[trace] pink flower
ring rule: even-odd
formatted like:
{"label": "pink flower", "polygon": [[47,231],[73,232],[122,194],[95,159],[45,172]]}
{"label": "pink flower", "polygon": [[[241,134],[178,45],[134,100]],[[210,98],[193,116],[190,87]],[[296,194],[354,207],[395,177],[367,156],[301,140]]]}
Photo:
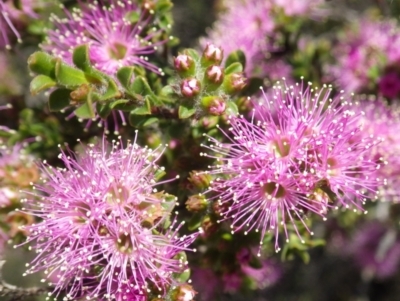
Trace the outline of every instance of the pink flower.
{"label": "pink flower", "polygon": [[258,65],[260,61],[265,59],[272,47],[270,39],[272,37],[275,26],[273,19],[270,17],[271,9],[271,5],[269,1],[257,0],[244,1],[234,0],[227,5],[227,10],[219,16],[212,29],[208,31],[208,36],[199,41],[203,49],[209,43],[222,46],[224,50],[225,56],[229,55],[232,51],[241,50],[246,54],[246,72],[248,76],[254,76],[258,74],[260,70]]}
{"label": "pink flower", "polygon": [[186,268],[186,262],[177,254],[188,249],[188,245],[195,239],[195,235],[179,237],[177,232],[181,226],[174,221],[168,227],[170,212],[174,206],[176,198],[162,192],[157,192],[156,174],[164,169],[155,164],[162,152],[137,146],[135,137],[134,143],[128,143],[125,149],[119,141],[109,145],[103,140],[102,144],[85,147],[82,154],[61,152],[60,157],[64,164],[65,168],[54,168],[44,165],[43,170],[45,177],[42,185],[34,186],[40,196],[39,201],[25,200],[27,207],[24,211],[40,218],[41,222],[24,228],[31,233],[27,241],[33,243],[37,256],[32,262],[27,273],[34,273],[43,269],[49,279],[59,278],[53,283],[56,293],[62,290],[67,290],[67,298],[73,299],[83,296],[108,299],[121,294],[118,300],[122,300],[127,287],[131,287],[135,296],[145,295],[147,282],[161,289],[176,282],[172,277],[172,273],[182,273]]}
{"label": "pink flower", "polygon": [[271,0],[274,4],[282,9],[286,15],[291,16],[302,16],[306,17],[310,15],[317,16],[323,14],[321,8],[325,1],[323,0],[306,0],[302,1],[292,0]]}
{"label": "pink flower", "polygon": [[378,21],[366,19],[361,19],[346,30],[340,38],[338,43],[332,52],[337,60],[336,65],[328,66],[327,71],[332,74],[339,87],[347,91],[355,92],[370,91],[378,81],[387,66],[398,65],[400,58],[400,31],[395,21]]}
{"label": "pink flower", "polygon": [[400,140],[400,108],[397,104],[389,105],[381,99],[360,99],[360,106],[356,109],[365,113],[360,121],[364,129],[362,134],[367,137],[369,136],[382,137],[382,142],[372,147],[370,157],[377,163],[379,167],[376,172],[377,177],[382,179],[378,187],[380,199],[384,201],[396,202],[400,202],[400,144],[398,143]]}
{"label": "pink flower", "polygon": [[[72,52],[75,47],[84,44],[89,44],[89,56],[92,63],[96,68],[105,73],[114,76],[117,70],[121,67],[139,65],[153,72],[160,74],[161,70],[153,64],[148,61],[147,55],[154,53],[159,45],[163,44],[166,41],[158,39],[161,31],[150,27],[152,19],[152,15],[147,12],[142,10],[134,1],[111,1],[111,5],[107,6],[100,2],[95,2],[87,4],[80,3],[80,9],[72,11],[72,13],[66,10],[67,18],[61,19],[52,15],[52,20],[57,29],[48,31],[48,39],[46,43],[42,45],[43,49],[50,52],[54,55],[60,57],[69,63],[72,63]],[[129,19],[137,13],[140,19],[136,20]]]}
{"label": "pink flower", "polygon": [[380,93],[385,97],[390,98],[394,98],[399,95],[400,91],[400,75],[393,71],[386,74],[381,77],[378,83],[378,88]]}
{"label": "pink flower", "polygon": [[351,100],[342,96],[334,98],[330,97],[330,88],[319,89],[304,85],[284,86],[276,86],[255,105],[257,119],[247,120],[243,117],[230,117],[230,125],[229,132],[224,132],[229,142],[222,143],[210,136],[211,145],[206,147],[216,155],[202,154],[218,160],[209,173],[219,175],[211,185],[209,193],[213,193],[215,201],[221,204],[222,216],[221,220],[231,220],[232,232],[256,230],[261,232],[262,238],[268,230],[275,232],[275,247],[279,251],[278,234],[282,228],[288,240],[288,222],[291,226],[300,237],[296,224],[299,220],[307,230],[313,234],[304,221],[304,215],[308,212],[313,212],[325,218],[328,208],[342,206],[362,211],[364,202],[370,197],[375,198],[377,163],[370,159],[370,150],[380,139],[358,135],[362,130],[359,120],[360,115],[355,113]]}
{"label": "pink flower", "polygon": [[360,267],[373,273],[378,278],[382,279],[390,277],[397,273],[400,262],[400,242],[396,236],[396,231],[381,223],[376,221],[374,221],[364,225],[356,231],[351,243],[350,248],[352,254],[355,260]]}

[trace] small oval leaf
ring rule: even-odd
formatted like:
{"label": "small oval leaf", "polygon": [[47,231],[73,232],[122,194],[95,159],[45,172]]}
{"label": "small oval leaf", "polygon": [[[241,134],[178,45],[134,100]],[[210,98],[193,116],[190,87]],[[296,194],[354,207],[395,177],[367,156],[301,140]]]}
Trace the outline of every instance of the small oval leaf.
{"label": "small oval leaf", "polygon": [[59,111],[69,106],[70,104],[70,94],[72,91],[68,89],[62,88],[61,88],[52,92],[49,97],[49,101],[48,103],[50,111]]}
{"label": "small oval leaf", "polygon": [[30,84],[30,92],[34,95],[44,90],[46,90],[56,85],[56,83],[51,77],[44,75],[40,75],[42,74],[38,75],[34,78],[33,79]]}

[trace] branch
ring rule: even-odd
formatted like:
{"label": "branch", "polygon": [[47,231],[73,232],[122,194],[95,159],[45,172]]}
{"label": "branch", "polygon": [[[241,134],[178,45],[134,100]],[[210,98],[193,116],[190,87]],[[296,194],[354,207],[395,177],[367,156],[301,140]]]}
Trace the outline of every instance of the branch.
{"label": "branch", "polygon": [[40,295],[49,292],[49,288],[36,287],[26,288],[17,287],[17,286],[9,284],[3,280],[2,274],[2,270],[4,263],[5,265],[5,260],[0,260],[0,297],[11,297],[10,301],[19,301],[25,299],[26,297],[30,297]]}

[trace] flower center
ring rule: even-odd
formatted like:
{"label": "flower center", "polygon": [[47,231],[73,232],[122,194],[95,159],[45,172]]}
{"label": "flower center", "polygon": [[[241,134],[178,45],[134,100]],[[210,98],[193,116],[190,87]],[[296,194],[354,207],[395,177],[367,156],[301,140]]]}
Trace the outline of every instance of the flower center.
{"label": "flower center", "polygon": [[112,185],[108,190],[108,192],[106,196],[106,201],[111,204],[119,204],[124,203],[128,200],[130,193],[128,189],[123,185],[119,183]]}
{"label": "flower center", "polygon": [[284,197],[286,193],[285,188],[281,185],[275,182],[269,182],[271,183],[267,183],[262,186],[263,190],[264,191],[266,195],[271,196],[275,198],[280,198]]}
{"label": "flower center", "polygon": [[285,157],[289,155],[290,151],[290,141],[288,138],[284,137],[283,137],[275,140],[273,144],[274,148],[281,157]]}
{"label": "flower center", "polygon": [[118,60],[124,59],[126,55],[127,51],[127,47],[123,44],[116,42],[112,43],[111,43],[108,49],[110,57],[113,59]]}
{"label": "flower center", "polygon": [[123,233],[118,237],[118,238],[116,242],[118,249],[121,253],[129,254],[133,252],[134,248],[134,246],[130,236]]}

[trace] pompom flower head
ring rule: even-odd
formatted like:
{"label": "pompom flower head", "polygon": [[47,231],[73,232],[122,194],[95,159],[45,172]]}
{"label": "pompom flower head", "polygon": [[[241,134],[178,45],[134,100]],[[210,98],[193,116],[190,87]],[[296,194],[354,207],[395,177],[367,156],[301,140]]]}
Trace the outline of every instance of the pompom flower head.
{"label": "pompom flower head", "polygon": [[347,29],[339,39],[339,42],[333,50],[334,55],[337,60],[336,64],[327,68],[327,71],[333,75],[339,87],[351,92],[369,92],[375,89],[377,84],[380,92],[386,97],[393,97],[399,94],[400,90],[399,62],[400,56],[400,31],[395,21],[385,21],[371,20],[366,18],[360,20],[355,24]]}
{"label": "pompom flower head", "polygon": [[175,284],[171,273],[182,273],[186,268],[186,263],[180,255],[194,239],[195,235],[178,237],[178,231],[181,226],[170,222],[169,216],[177,198],[162,192],[157,192],[156,185],[157,175],[164,170],[155,164],[161,153],[160,149],[152,150],[138,146],[135,141],[124,148],[120,142],[114,142],[111,147],[103,141],[102,145],[89,145],[81,155],[62,152],[60,158],[66,167],[62,169],[43,166],[45,176],[43,185],[34,187],[43,195],[39,201],[24,200],[27,205],[23,210],[40,218],[41,222],[25,228],[30,234],[27,241],[37,243],[32,246],[38,254],[31,264],[27,274],[43,270],[55,287],[55,293],[65,289],[69,300],[84,296],[96,299],[137,300],[130,295],[136,295],[138,300],[148,292],[148,283],[162,291],[169,285]]}
{"label": "pompom flower head", "polygon": [[217,163],[209,172],[218,176],[212,184],[210,189],[220,207],[221,220],[232,220],[232,232],[242,230],[246,233],[253,229],[260,231],[263,238],[267,231],[274,231],[276,240],[275,245],[279,250],[278,237],[279,229],[283,228],[287,240],[289,228],[293,228],[301,238],[297,226],[300,222],[312,234],[305,220],[307,212],[313,212],[325,218],[329,208],[342,206],[356,210],[363,210],[363,204],[368,197],[375,197],[374,189],[376,185],[375,173],[377,166],[368,156],[369,149],[380,140],[374,137],[364,137],[358,135],[362,129],[358,122],[359,117],[354,111],[352,102],[342,96],[331,99],[329,87],[319,89],[299,84],[292,86],[283,85],[274,86],[271,92],[255,104],[255,113],[251,122],[240,116],[230,118],[229,132],[224,132],[230,142],[222,143],[211,137],[208,138],[213,144],[207,147],[216,155],[202,154],[217,159]]}
{"label": "pompom flower head", "polygon": [[394,276],[398,272],[398,268],[400,263],[400,242],[396,234],[395,229],[391,228],[387,225],[378,221],[374,220],[360,226],[354,234],[352,240],[349,244],[350,254],[353,255],[355,261],[360,268],[367,270],[377,278],[379,279],[383,279]]}
{"label": "pompom flower head", "polygon": [[357,109],[366,113],[363,116],[360,120],[364,129],[363,135],[367,136],[372,135],[381,137],[383,141],[375,146],[371,149],[371,159],[378,163],[380,167],[377,171],[377,176],[383,180],[380,184],[378,188],[380,195],[380,200],[385,201],[396,202],[400,202],[400,146],[398,142],[400,141],[400,108],[397,104],[388,105],[384,100],[372,97],[368,99],[360,98],[360,107]]}
{"label": "pompom flower head", "polygon": [[63,19],[53,16],[51,21],[56,25],[56,30],[49,30],[47,42],[42,45],[43,49],[61,58],[67,62],[72,64],[72,52],[75,47],[84,44],[89,44],[89,57],[94,67],[107,74],[113,76],[120,67],[138,65],[156,73],[160,74],[161,70],[147,60],[146,56],[155,52],[158,46],[166,41],[159,40],[160,29],[150,28],[150,23],[152,19],[152,11],[146,7],[142,8],[133,1],[114,1],[108,6],[100,2],[94,1],[93,3],[81,4],[79,9],[75,9],[71,12],[66,11],[67,17]]}

